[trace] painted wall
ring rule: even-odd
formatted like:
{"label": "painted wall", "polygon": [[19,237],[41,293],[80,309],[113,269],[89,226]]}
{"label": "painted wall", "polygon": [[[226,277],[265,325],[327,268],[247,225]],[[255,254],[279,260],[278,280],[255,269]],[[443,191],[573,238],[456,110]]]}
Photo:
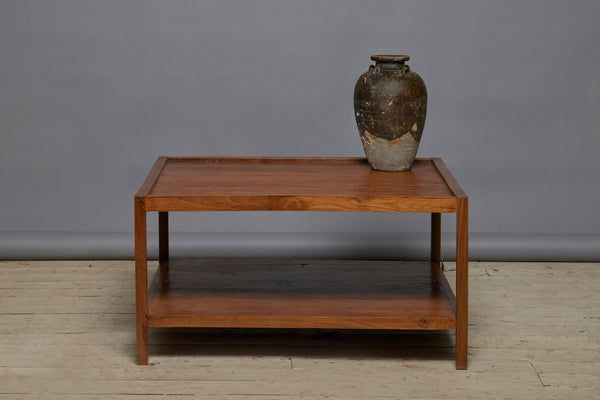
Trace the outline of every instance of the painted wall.
{"label": "painted wall", "polygon": [[[600,259],[600,156],[600,73],[600,1],[585,1],[321,1],[254,0],[245,2],[174,0],[2,0],[0,8],[0,258],[104,258],[133,256],[133,196],[158,155],[363,156],[353,114],[353,87],[358,76],[368,68],[370,54],[395,53],[411,55],[410,66],[424,78],[429,92],[428,116],[418,156],[442,157],[470,197],[471,257],[485,259]],[[427,215],[256,213],[175,214],[171,225],[176,234],[173,246],[183,253],[229,255],[279,248],[281,254],[348,255],[361,242],[364,255],[425,256],[427,243],[413,238],[426,236],[429,225]],[[443,219],[443,228],[451,242],[454,219],[451,215]],[[452,257],[450,242],[446,256]]]}

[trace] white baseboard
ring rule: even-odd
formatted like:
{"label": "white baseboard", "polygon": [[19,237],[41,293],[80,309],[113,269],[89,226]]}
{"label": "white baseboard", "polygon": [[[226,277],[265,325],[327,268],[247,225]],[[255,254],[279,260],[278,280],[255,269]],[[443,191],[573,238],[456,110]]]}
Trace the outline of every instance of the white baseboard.
{"label": "white baseboard", "polygon": [[[267,257],[322,258],[408,259],[427,259],[429,255],[429,234],[337,233],[191,233],[177,232],[171,234],[170,245],[172,257]],[[0,232],[0,260],[69,259],[134,259],[134,233],[98,232]],[[600,234],[485,234],[471,233],[470,238],[470,260],[530,261],[591,261],[600,262]],[[454,234],[442,234],[442,255],[445,260],[454,260]],[[149,258],[157,258],[157,233],[149,233]]]}

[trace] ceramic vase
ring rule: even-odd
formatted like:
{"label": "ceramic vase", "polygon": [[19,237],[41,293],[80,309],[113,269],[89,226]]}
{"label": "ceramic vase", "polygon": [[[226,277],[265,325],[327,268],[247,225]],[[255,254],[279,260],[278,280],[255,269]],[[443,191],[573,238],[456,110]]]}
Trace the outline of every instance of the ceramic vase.
{"label": "ceramic vase", "polygon": [[355,86],[354,99],[355,116],[360,136],[368,162],[373,169],[385,171],[405,171],[410,169],[414,162],[425,123],[427,103],[427,90],[422,78],[405,64],[411,57],[404,55],[372,55],[371,60],[375,61],[375,65],[371,65],[367,71],[361,75]]}

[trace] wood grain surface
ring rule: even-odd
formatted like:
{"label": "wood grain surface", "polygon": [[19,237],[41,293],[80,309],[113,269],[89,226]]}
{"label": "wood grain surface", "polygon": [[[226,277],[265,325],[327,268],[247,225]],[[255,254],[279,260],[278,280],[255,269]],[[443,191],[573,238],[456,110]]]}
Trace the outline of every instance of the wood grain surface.
{"label": "wood grain surface", "polygon": [[230,260],[179,260],[163,263],[155,276],[150,292],[149,326],[172,327],[196,326],[201,327],[246,327],[380,329],[455,329],[454,298],[445,277],[439,268],[431,267],[428,262],[300,260]]}
{"label": "wood grain surface", "polygon": [[144,198],[147,211],[220,211],[233,210],[356,211],[456,212],[456,196],[447,182],[454,179],[443,174],[449,174],[448,170],[438,167],[444,163],[439,159],[418,159],[410,171],[398,172],[385,172],[372,170],[364,158],[203,158],[188,157],[184,158],[160,158],[137,195]]}

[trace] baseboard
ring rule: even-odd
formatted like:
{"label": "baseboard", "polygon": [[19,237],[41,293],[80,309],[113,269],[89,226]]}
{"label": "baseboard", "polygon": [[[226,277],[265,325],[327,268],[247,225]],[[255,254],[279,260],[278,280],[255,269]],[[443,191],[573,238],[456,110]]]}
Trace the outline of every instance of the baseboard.
{"label": "baseboard", "polygon": [[[335,233],[191,233],[177,232],[171,234],[171,255],[179,257],[275,257],[308,258],[424,259],[429,257],[429,234]],[[0,260],[81,259],[134,259],[133,233],[97,232],[0,232]],[[600,234],[487,234],[471,233],[470,238],[470,260],[527,261],[585,261],[600,262]],[[447,260],[454,260],[454,234],[442,234],[442,257]],[[156,258],[157,235],[149,233],[149,258]]]}

